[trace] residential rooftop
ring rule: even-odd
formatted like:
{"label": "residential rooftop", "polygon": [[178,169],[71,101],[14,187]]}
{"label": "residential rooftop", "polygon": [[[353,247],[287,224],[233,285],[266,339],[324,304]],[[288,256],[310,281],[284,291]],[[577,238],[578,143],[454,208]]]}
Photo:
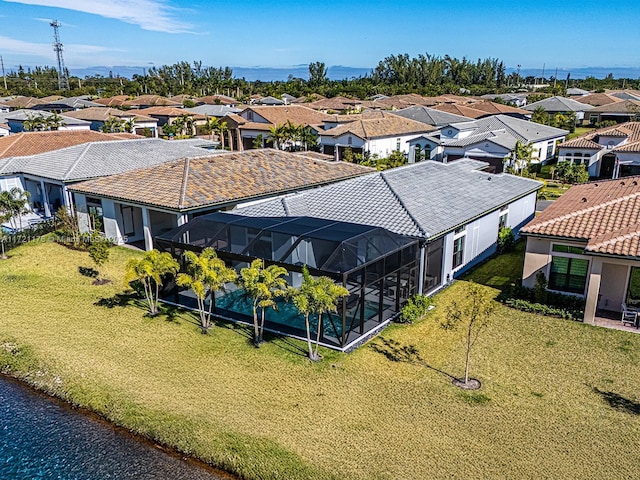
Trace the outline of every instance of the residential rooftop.
{"label": "residential rooftop", "polygon": [[129,201],[181,211],[206,207],[227,205],[327,184],[372,172],[371,168],[349,163],[323,160],[316,155],[308,155],[304,152],[290,153],[269,148],[242,152],[232,152],[195,158],[184,158],[145,168],[76,184],[71,187],[72,191],[97,196]]}
{"label": "residential rooftop", "polygon": [[542,184],[538,181],[506,174],[490,174],[483,170],[489,164],[474,160],[465,159],[445,164],[433,161],[427,161],[371,174],[308,191],[282,197],[236,210],[238,214],[253,216],[309,216],[332,220],[378,226],[399,234],[429,239],[439,236],[455,228],[541,188]]}
{"label": "residential rooftop", "polygon": [[571,187],[568,191],[537,216],[520,231],[525,234],[548,237],[554,237],[586,243],[585,251],[591,253],[630,257],[640,257],[640,177],[626,177],[621,179],[597,181]]}
{"label": "residential rooftop", "polygon": [[535,111],[537,108],[541,107],[548,112],[582,112],[593,109],[594,107],[588,104],[569,98],[558,96],[554,96],[527,105],[522,108],[531,112]]}

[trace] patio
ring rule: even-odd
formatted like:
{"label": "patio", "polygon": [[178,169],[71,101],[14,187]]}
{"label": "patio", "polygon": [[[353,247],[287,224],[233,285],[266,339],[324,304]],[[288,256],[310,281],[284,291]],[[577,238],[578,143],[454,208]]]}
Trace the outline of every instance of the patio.
{"label": "patio", "polygon": [[594,319],[593,324],[601,327],[624,331],[635,333],[640,333],[640,328],[627,325],[623,325],[621,321],[621,313],[607,310],[598,310]]}

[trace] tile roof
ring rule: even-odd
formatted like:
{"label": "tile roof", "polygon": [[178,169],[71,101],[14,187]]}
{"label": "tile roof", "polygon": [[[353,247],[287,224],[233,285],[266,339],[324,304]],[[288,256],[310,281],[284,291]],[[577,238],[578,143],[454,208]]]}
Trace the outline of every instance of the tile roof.
{"label": "tile roof", "polygon": [[220,105],[205,104],[190,108],[184,108],[184,110],[190,113],[195,114],[209,116],[222,117],[228,114],[233,113],[237,113],[241,111],[241,109],[227,105]]}
{"label": "tile roof", "polygon": [[341,96],[336,97],[328,98],[318,100],[310,103],[306,103],[305,105],[316,110],[347,110],[352,108],[358,105],[362,104],[362,101],[357,99],[352,99]]}
{"label": "tile roof", "polygon": [[29,132],[24,132],[4,137],[0,137],[0,158],[4,158],[20,156],[28,156],[61,149],[90,142],[96,142],[129,139],[139,139],[143,138],[132,134],[109,134],[88,130],[61,130],[57,131]]}
{"label": "tile roof", "polygon": [[3,105],[5,105],[15,109],[26,109],[47,102],[40,99],[34,97],[22,96],[17,97],[3,102]]}
{"label": "tile roof", "polygon": [[640,114],[640,101],[632,100],[621,100],[621,101],[610,103],[605,105],[597,106],[590,110],[590,113],[619,113],[636,114]]}
{"label": "tile roof", "polygon": [[575,98],[576,101],[594,106],[598,106],[605,105],[621,101],[620,99],[611,95],[603,93],[594,93],[584,96]]}
{"label": "tile roof", "polygon": [[156,116],[177,117],[183,115],[189,115],[197,120],[204,120],[207,118],[203,115],[185,111],[185,109],[168,106],[154,106],[146,108],[137,110],[138,113],[152,117]]}
{"label": "tile roof", "polygon": [[264,118],[272,125],[281,125],[285,124],[290,120],[293,124],[300,125],[320,124],[330,116],[302,105],[288,105],[286,106],[252,106],[245,109],[241,114],[249,110],[254,112]]}
{"label": "tile roof", "polygon": [[341,124],[328,130],[319,132],[321,136],[337,137],[347,133],[353,134],[363,139],[368,139],[401,135],[416,134],[416,135],[436,130],[435,127],[387,112],[380,111],[371,114],[368,116],[364,115],[352,122]]}
{"label": "tile roof", "polygon": [[[0,120],[12,120],[22,122],[29,119],[31,117],[40,117],[47,118],[55,114],[47,111],[28,109],[21,109],[19,110],[15,110],[11,112],[0,114]],[[60,116],[65,126],[89,126],[90,122],[67,116],[65,113]]]}
{"label": "tile roof", "polygon": [[[580,137],[561,143],[558,147],[567,148],[597,148],[599,149],[606,148],[606,145],[599,145],[598,141],[600,137],[627,137],[628,139],[624,145],[614,147],[614,151],[619,151],[633,143],[640,142],[640,122],[628,122],[619,124],[614,127],[606,127],[592,131]],[[627,150],[631,152],[636,150]]]}
{"label": "tile roof", "polygon": [[533,112],[539,107],[541,107],[548,112],[583,112],[589,110],[589,111],[594,107],[588,104],[582,103],[576,100],[558,96],[554,96],[524,106],[523,109]]}
{"label": "tile roof", "polygon": [[210,95],[198,98],[195,101],[199,103],[211,105],[235,105],[241,103],[234,98],[223,95]]}
{"label": "tile roof", "polygon": [[34,155],[9,158],[0,169],[0,175],[23,173],[68,182],[111,175],[138,168],[155,165],[180,158],[211,155],[210,151],[203,148],[198,148],[199,145],[208,145],[212,142],[200,140],[168,140],[143,138],[134,140],[115,140],[82,144]]}
{"label": "tile roof", "polygon": [[154,122],[158,120],[139,113],[139,110],[131,110],[125,111],[114,108],[100,106],[102,107],[90,107],[75,111],[65,112],[65,116],[90,121],[105,121],[112,117],[123,118],[128,119],[133,118],[138,122],[143,121]]}
{"label": "tile roof", "polygon": [[369,173],[373,169],[350,163],[321,160],[315,155],[308,155],[304,152],[293,153],[283,152],[273,149],[262,149],[242,152],[233,152],[210,156],[172,161],[150,168],[140,169],[109,177],[81,182],[70,187],[73,191],[119,199],[178,210],[183,210],[234,203],[251,199],[281,194],[325,184]]}
{"label": "tile roof", "polygon": [[470,118],[446,112],[423,106],[412,106],[400,110],[394,111],[394,114],[434,126],[441,126],[456,122],[463,122],[473,120]]}
{"label": "tile roof", "polygon": [[536,142],[541,140],[562,137],[569,133],[568,131],[540,124],[533,122],[504,115],[494,115],[468,122],[454,123],[450,125],[458,130],[473,129],[472,135],[480,135],[486,132],[503,132],[524,143]]}
{"label": "tile roof", "polygon": [[569,190],[522,229],[524,234],[564,238],[587,242],[586,252],[636,257],[640,257],[640,177],[627,177],[620,179],[591,182],[586,184],[573,186]]}
{"label": "tile roof", "polygon": [[127,107],[144,106],[155,106],[178,107],[182,107],[182,101],[175,101],[166,97],[161,96],[157,95],[143,95],[126,100],[121,103],[121,106]]}
{"label": "tile roof", "polygon": [[490,101],[485,101],[475,102],[469,105],[472,109],[480,110],[492,114],[511,114],[528,115],[532,113],[526,110],[508,105],[501,104]]}
{"label": "tile roof", "polygon": [[106,106],[115,107],[119,107],[126,101],[130,98],[128,95],[117,95],[117,96],[95,99],[95,102]]}
{"label": "tile roof", "polygon": [[447,164],[431,161],[426,161],[407,166],[374,173],[320,188],[271,200],[235,211],[240,214],[252,216],[290,216],[305,215],[321,218],[383,227],[396,233],[425,238],[431,238],[452,230],[460,225],[511,202],[540,188],[543,184],[533,180],[506,174],[491,174],[481,171],[489,164],[473,160],[460,160]]}
{"label": "tile roof", "polygon": [[395,95],[376,99],[371,102],[370,106],[377,108],[400,109],[417,105],[435,105],[438,101],[431,98],[412,93],[412,94]]}
{"label": "tile roof", "polygon": [[431,108],[441,111],[456,115],[464,116],[465,117],[475,119],[492,115],[485,111],[480,110],[473,108],[473,104],[468,105],[448,104],[439,104]]}

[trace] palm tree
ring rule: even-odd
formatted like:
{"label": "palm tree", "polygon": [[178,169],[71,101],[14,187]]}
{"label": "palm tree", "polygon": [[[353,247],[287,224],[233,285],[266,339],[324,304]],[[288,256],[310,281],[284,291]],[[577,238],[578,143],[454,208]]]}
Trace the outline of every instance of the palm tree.
{"label": "palm tree", "polygon": [[281,144],[285,138],[285,125],[278,125],[269,128],[269,134],[267,138],[273,143],[273,148],[280,149]]}
{"label": "palm tree", "polygon": [[[235,270],[226,266],[223,260],[219,259],[213,249],[209,247],[204,249],[198,257],[194,252],[186,251],[184,255],[188,263],[187,273],[179,273],[176,279],[177,285],[189,288],[193,291],[197,299],[200,322],[202,333],[207,333],[211,325],[211,316],[214,300],[214,292],[218,290],[223,290],[226,283],[233,282],[237,277]],[[208,295],[210,295],[209,308],[205,310],[205,302]]]}
{"label": "palm tree", "polygon": [[[288,293],[299,313],[305,317],[305,321],[308,349],[308,356],[311,361],[319,361],[320,357],[318,353],[318,348],[322,330],[322,315],[326,312],[333,312],[337,311],[337,302],[341,298],[350,294],[345,287],[336,284],[332,279],[326,277],[312,278],[305,264],[303,268],[303,281],[301,286],[297,289],[291,289]],[[312,313],[318,316],[317,326],[315,348],[312,347],[310,320]]]}
{"label": "palm tree", "polygon": [[23,123],[23,127],[25,131],[40,131],[45,129],[45,122],[44,118],[41,114],[33,116],[35,115],[28,114],[26,119]]}
{"label": "palm tree", "polygon": [[63,119],[58,113],[53,113],[47,117],[44,122],[47,130],[58,130],[62,126],[66,125]]}
{"label": "palm tree", "polygon": [[0,192],[0,212],[5,212],[1,215],[7,215],[13,228],[17,230],[22,228],[22,216],[30,211],[28,202],[30,197],[30,193],[17,187],[14,187],[8,191]]}
{"label": "palm tree", "polygon": [[128,133],[132,133],[134,132],[135,124],[135,119],[136,118],[132,117],[128,120],[124,120],[123,118],[122,126],[123,130]]}
{"label": "palm tree", "polygon": [[226,122],[224,121],[219,121],[217,125],[217,129],[216,132],[218,134],[221,144],[221,148],[224,149],[225,147],[224,134],[229,130]]}
{"label": "palm tree", "polygon": [[158,306],[159,290],[163,283],[163,278],[168,275],[175,275],[180,267],[178,263],[168,252],[160,253],[158,250],[154,249],[146,253],[141,259],[131,258],[127,263],[126,267],[125,282],[139,281],[143,286],[146,300],[149,307],[149,314],[153,316],[158,313]]}
{"label": "palm tree", "polygon": [[[241,269],[237,283],[245,292],[252,302],[252,308],[254,327],[254,345],[259,346],[261,342],[262,344],[266,309],[276,307],[275,298],[284,295],[287,282],[283,277],[288,273],[285,268],[275,265],[270,266],[265,268],[263,259],[256,259],[247,267]],[[257,308],[261,308],[261,321],[259,325]]]}

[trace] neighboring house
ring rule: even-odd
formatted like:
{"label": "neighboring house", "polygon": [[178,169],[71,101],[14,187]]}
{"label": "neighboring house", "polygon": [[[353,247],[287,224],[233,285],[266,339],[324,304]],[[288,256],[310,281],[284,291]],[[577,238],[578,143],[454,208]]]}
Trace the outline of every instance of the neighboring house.
{"label": "neighboring house", "polygon": [[588,104],[572,99],[559,96],[554,96],[524,106],[523,109],[533,112],[537,109],[540,108],[551,115],[560,114],[569,114],[574,113],[576,117],[576,124],[581,124],[585,118],[585,113],[593,109],[594,107]]}
{"label": "neighboring house", "polygon": [[287,102],[281,99],[276,98],[272,96],[267,96],[256,100],[256,101],[251,103],[253,103],[258,105],[275,106],[285,105],[288,103]]}
{"label": "neighboring house", "polygon": [[590,177],[609,178],[615,178],[640,174],[640,122],[628,122],[612,127],[606,127],[560,144],[558,148],[558,161],[586,165],[589,173]]}
{"label": "neighboring house", "polygon": [[135,109],[144,109],[152,107],[165,107],[182,108],[183,104],[182,101],[178,101],[165,97],[157,95],[141,95],[131,99],[124,100],[119,106],[121,107]]}
{"label": "neighboring house", "polygon": [[595,107],[588,112],[588,117],[589,123],[594,124],[605,121],[614,121],[618,123],[633,121],[640,119],[640,101],[632,100],[622,100],[620,101]]}
{"label": "neighboring house", "polygon": [[199,114],[195,114],[191,112],[187,112],[186,109],[167,106],[155,106],[137,110],[138,114],[150,117],[156,119],[161,135],[162,133],[162,126],[173,123],[177,118],[186,115],[192,116],[193,122],[193,132],[186,134],[193,134],[197,131],[198,127],[205,125],[207,122],[206,116]]}
{"label": "neighboring house", "polygon": [[640,307],[640,192],[640,177],[593,182],[574,186],[521,230],[527,241],[523,275],[523,286],[534,288],[539,271],[544,274],[548,290],[583,297],[586,301],[584,322],[594,324],[601,311],[621,312],[623,303],[633,307]]}
{"label": "neighboring house", "polygon": [[216,155],[194,158],[184,158],[141,169],[75,184],[68,189],[74,194],[82,231],[87,231],[91,228],[89,216],[92,210],[100,212],[105,235],[118,244],[143,241],[147,250],[153,249],[152,237],[183,224],[193,217],[209,212],[231,209],[240,204],[329,184],[338,181],[369,173],[372,169],[355,164],[322,160],[316,155],[307,155],[303,152],[289,153],[271,149],[261,149],[242,152],[220,153]]}
{"label": "neighboring house", "polygon": [[340,96],[329,98],[325,98],[309,103],[305,103],[305,106],[325,113],[342,112],[360,112],[362,109],[363,101],[356,99],[352,99]]}
{"label": "neighboring house", "polygon": [[365,106],[371,108],[397,110],[413,106],[432,106],[437,104],[438,100],[432,97],[430,98],[413,93],[411,94],[407,94],[388,96],[380,96],[376,97],[369,103],[363,104],[363,108]]}
{"label": "neighboring house", "polygon": [[4,110],[8,109],[9,111],[14,110],[29,109],[44,102],[43,99],[33,97],[23,96],[18,96],[13,98],[6,100],[2,103]]}
{"label": "neighboring house", "polygon": [[232,97],[224,95],[210,95],[202,97],[196,99],[195,102],[200,105],[202,104],[211,105],[224,105],[232,107],[235,107],[241,103],[240,101]]}
{"label": "neighboring house", "polygon": [[516,107],[522,107],[527,105],[527,93],[516,93],[514,94],[487,94],[480,96],[482,98],[493,101],[498,98],[506,104],[512,105]]}
{"label": "neighboring house", "polygon": [[453,123],[472,121],[472,118],[462,116],[438,110],[424,106],[414,106],[394,111],[393,114],[400,116],[436,127],[441,127]]}
{"label": "neighboring house", "polygon": [[[30,202],[33,209],[38,211],[45,217],[51,216],[60,206],[73,207],[73,200],[67,187],[71,184],[87,179],[111,175],[138,168],[159,164],[179,158],[212,155],[205,147],[210,143],[200,140],[167,141],[159,139],[142,139],[116,140],[87,143],[25,156],[13,156],[0,160],[0,179],[30,193]],[[22,141],[28,144],[30,139],[27,135]],[[112,134],[115,138],[124,134]],[[6,139],[12,141],[12,135]]]}
{"label": "neighboring house", "polygon": [[412,139],[435,130],[432,126],[384,111],[375,111],[361,116],[357,119],[325,130],[317,129],[322,153],[333,155],[339,160],[343,157],[345,149],[349,148],[355,153],[367,153],[381,157],[388,157],[393,151],[399,151],[408,156],[410,147],[409,142]]}
{"label": "neighboring house", "polygon": [[503,165],[506,161],[511,161],[515,150],[516,142],[532,147],[532,163],[543,162],[554,157],[556,150],[556,144],[563,141],[568,132],[564,130],[535,123],[503,115],[493,115],[488,117],[468,122],[454,123],[440,129],[439,136],[442,149],[442,161],[448,162],[462,158],[471,158],[489,162],[497,173],[502,171]]}
{"label": "neighboring house", "polygon": [[208,117],[212,117],[221,118],[228,114],[241,112],[243,110],[227,105],[204,104],[191,108],[184,108],[185,112],[192,114],[201,115]]}
{"label": "neighboring house", "polygon": [[588,95],[575,98],[573,98],[581,103],[589,104],[595,107],[611,104],[622,100],[611,95],[604,93],[593,93]]}
{"label": "neighboring house", "polygon": [[98,103],[105,106],[117,108],[121,107],[124,102],[131,98],[127,95],[117,95],[117,96],[102,98],[95,99],[94,102]]}
{"label": "neighboring house", "polygon": [[567,96],[572,97],[583,97],[588,95],[592,92],[582,89],[578,88],[568,88],[566,91]]}
{"label": "neighboring house", "polygon": [[629,100],[640,101],[640,90],[634,90],[627,89],[623,90],[619,90],[607,91],[607,93],[619,99],[624,100]]}
{"label": "neighboring house", "polygon": [[100,106],[98,107],[90,107],[72,112],[66,112],[66,116],[91,122],[91,130],[99,131],[110,118],[117,118],[121,120],[128,121],[133,120],[133,133],[151,137],[158,137],[158,120],[152,117],[140,114],[138,110],[132,111],[125,111],[113,108]]}
{"label": "neighboring house", "polygon": [[8,124],[0,123],[0,137],[7,136],[11,133],[10,130],[10,128]]}
{"label": "neighboring house", "polygon": [[35,110],[41,110],[59,113],[68,112],[91,107],[102,107],[102,105],[88,99],[88,96],[79,96],[77,97],[61,98],[56,100],[52,100],[35,105],[31,108]]}
{"label": "neighboring house", "polygon": [[470,107],[485,113],[486,114],[475,118],[482,118],[489,115],[504,115],[525,120],[531,120],[532,113],[521,108],[511,106],[493,102],[491,101],[485,100],[483,101],[475,102],[468,105]]}
{"label": "neighboring house", "polygon": [[397,234],[409,236],[421,240],[416,276],[417,293],[432,293],[496,251],[498,231],[503,226],[511,227],[517,235],[520,228],[534,216],[537,191],[543,184],[533,180],[506,174],[493,174],[483,171],[489,164],[473,160],[462,160],[454,163],[423,162],[362,176],[354,179],[237,209],[232,212],[240,215],[260,217],[280,217],[303,216],[380,227]]}
{"label": "neighboring house", "polygon": [[[16,110],[4,114],[0,114],[0,123],[6,122],[9,126],[11,133],[18,133],[26,131],[24,124],[24,122],[30,119],[40,117],[47,118],[56,114],[45,111],[26,109]],[[60,115],[62,124],[57,128],[59,131],[72,130],[90,130],[90,122],[74,118],[64,115]]]}
{"label": "neighboring house", "polygon": [[307,107],[295,104],[284,106],[254,106],[248,107],[238,114],[230,114],[222,118],[229,128],[234,150],[247,150],[253,148],[254,141],[261,135],[265,145],[271,128],[285,124],[289,121],[295,125],[301,125],[306,126],[322,124],[324,120],[331,118],[330,116]]}

